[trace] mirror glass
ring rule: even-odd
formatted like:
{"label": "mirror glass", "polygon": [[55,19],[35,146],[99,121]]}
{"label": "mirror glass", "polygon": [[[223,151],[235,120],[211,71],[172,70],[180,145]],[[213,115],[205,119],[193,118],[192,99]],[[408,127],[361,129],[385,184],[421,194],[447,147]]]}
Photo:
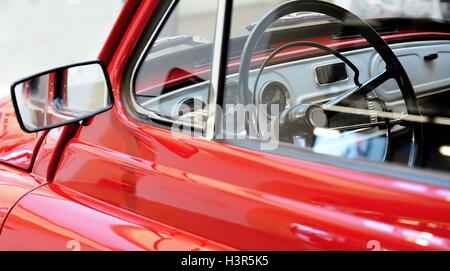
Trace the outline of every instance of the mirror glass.
{"label": "mirror glass", "polygon": [[91,63],[52,70],[47,73],[42,74],[25,79],[13,85],[12,89],[13,93],[13,100],[16,105],[19,121],[26,132],[34,132],[60,126],[88,118],[96,114],[104,111],[108,109],[112,106],[112,100],[108,83],[107,77],[102,67],[99,63]]}

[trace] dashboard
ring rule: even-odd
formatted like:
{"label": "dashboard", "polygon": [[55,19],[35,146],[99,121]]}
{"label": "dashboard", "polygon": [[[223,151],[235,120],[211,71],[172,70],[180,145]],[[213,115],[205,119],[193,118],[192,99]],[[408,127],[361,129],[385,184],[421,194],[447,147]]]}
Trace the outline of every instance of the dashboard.
{"label": "dashboard", "polygon": [[[355,73],[339,59],[332,55],[326,55],[269,66],[262,73],[257,86],[255,96],[258,104],[279,104],[281,109],[294,105],[309,103],[319,103],[324,102],[354,87],[354,79]],[[411,80],[418,97],[425,96],[448,90],[450,83],[450,71],[447,67],[450,60],[450,41],[419,41],[394,44],[391,47],[405,68]],[[201,82],[146,101],[140,105],[150,111],[162,113],[163,115],[180,117],[184,114],[180,108],[186,107],[203,109],[208,102],[209,94],[209,82]],[[363,82],[382,72],[385,68],[383,60],[373,48],[367,48],[341,53],[357,67],[360,72],[359,80]],[[389,105],[392,111],[402,110],[401,100],[402,96],[394,80],[387,82],[375,90],[375,94]],[[227,75],[224,97],[224,104],[239,104],[238,74]],[[324,82],[320,75],[324,67],[334,67],[339,69],[340,73],[333,76],[331,82]],[[253,70],[250,74],[249,86],[254,86],[258,70]]]}

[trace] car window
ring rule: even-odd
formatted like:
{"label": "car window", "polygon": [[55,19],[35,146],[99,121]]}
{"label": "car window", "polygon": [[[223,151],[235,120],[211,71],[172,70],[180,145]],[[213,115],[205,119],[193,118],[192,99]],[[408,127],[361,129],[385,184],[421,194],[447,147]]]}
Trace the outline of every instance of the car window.
{"label": "car window", "polygon": [[[435,169],[448,172],[450,159],[450,137],[446,136],[450,130],[450,111],[445,103],[450,97],[450,45],[447,1],[422,0],[418,1],[388,0],[377,1],[335,0],[311,10],[304,11],[294,4],[303,1],[282,1],[271,0],[260,2],[234,1],[228,56],[228,70],[224,88],[223,109],[224,121],[217,136],[223,139],[256,140],[265,143],[266,148],[285,147],[310,151],[324,155],[397,164],[411,167]],[[369,23],[373,29],[389,43],[389,47],[368,32],[372,33],[364,23]],[[270,12],[281,5],[291,12]],[[363,21],[352,19],[354,15],[360,17]],[[343,14],[342,7],[351,11]]]}
{"label": "car window", "polygon": [[209,95],[209,81],[210,77],[212,49],[214,38],[217,8],[217,1],[205,1],[200,5],[194,0],[176,1],[165,22],[145,54],[137,72],[133,92],[140,113],[150,112],[171,120],[176,120],[183,117],[190,118],[194,117],[194,108],[199,108],[200,119],[207,116],[201,112],[205,108]]}

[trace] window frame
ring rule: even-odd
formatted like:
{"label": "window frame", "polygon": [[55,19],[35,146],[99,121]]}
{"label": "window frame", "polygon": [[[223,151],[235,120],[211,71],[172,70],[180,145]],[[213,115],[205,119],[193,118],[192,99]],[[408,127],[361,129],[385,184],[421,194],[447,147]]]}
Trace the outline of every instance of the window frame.
{"label": "window frame", "polygon": [[[140,121],[149,122],[167,128],[172,125],[176,124],[191,128],[198,131],[199,127],[194,127],[188,123],[183,122],[163,117],[152,111],[144,108],[137,102],[135,88],[138,73],[142,66],[147,55],[156,41],[158,36],[174,11],[180,0],[172,0],[162,4],[163,6],[160,11],[160,15],[156,18],[156,27],[146,28],[141,41],[145,41],[145,45],[139,47],[129,63],[129,68],[126,76],[127,83],[124,88],[126,95],[123,95],[127,111],[131,111],[132,115]],[[233,10],[227,5],[231,5],[232,1],[222,0],[218,0],[218,4],[216,12],[215,31],[212,49],[212,59],[208,94],[209,98],[208,105],[217,105],[221,91],[222,82],[221,75],[226,67],[222,67],[222,63],[227,63],[222,60],[223,52],[229,51],[227,47],[229,34],[227,34],[226,29],[231,24],[224,24],[228,16],[227,12]],[[216,112],[215,107],[209,106],[208,114],[205,129],[202,133],[195,133],[200,137],[209,140],[213,140],[215,134]]]}
{"label": "window frame", "polygon": [[[357,172],[377,175],[392,178],[396,178],[414,183],[425,184],[441,187],[450,188],[450,174],[439,171],[411,168],[393,163],[366,161],[315,153],[306,149],[294,148],[282,142],[276,150],[265,150],[260,147],[262,142],[255,140],[219,140],[215,138],[215,124],[222,120],[220,116],[216,116],[215,111],[208,113],[208,120],[206,134],[201,137],[209,141],[214,141],[240,148],[310,162],[338,167],[344,169],[353,170]],[[179,0],[173,0],[169,2],[163,2],[158,14],[151,18],[127,65],[122,82],[122,94],[123,104],[127,112],[135,119],[142,123],[166,129],[172,125],[173,121],[160,117],[148,110],[142,108],[141,112],[137,111],[133,103],[137,104],[134,95],[134,83],[136,79],[136,72],[140,66],[141,59],[145,56],[173,10]],[[228,60],[228,48],[233,8],[233,0],[218,0],[217,17],[211,68],[214,76],[211,72],[210,89],[210,104],[222,106]]]}

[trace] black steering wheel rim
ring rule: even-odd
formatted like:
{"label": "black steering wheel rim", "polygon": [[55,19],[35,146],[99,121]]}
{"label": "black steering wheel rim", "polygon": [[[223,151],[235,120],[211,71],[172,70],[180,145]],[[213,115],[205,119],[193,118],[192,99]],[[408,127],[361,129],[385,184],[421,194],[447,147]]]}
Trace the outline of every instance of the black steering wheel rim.
{"label": "black steering wheel rim", "polygon": [[[252,103],[252,98],[249,86],[249,77],[252,61],[252,57],[260,39],[268,27],[274,22],[287,15],[298,12],[313,12],[327,15],[341,21],[344,25],[352,27],[356,31],[377,51],[386,64],[386,71],[392,74],[399,86],[406,106],[407,114],[419,116],[420,112],[414,89],[408,76],[405,70],[393,51],[378,33],[367,23],[349,11],[336,5],[327,2],[314,0],[294,0],[282,4],[275,8],[264,16],[260,22],[255,26],[247,39],[243,49],[239,71],[239,82],[240,98],[245,106]],[[411,122],[412,137],[411,142],[410,155],[408,165],[412,167],[421,165],[422,137],[422,126],[420,122]],[[256,120],[249,116],[247,116],[248,130],[255,126]]]}

